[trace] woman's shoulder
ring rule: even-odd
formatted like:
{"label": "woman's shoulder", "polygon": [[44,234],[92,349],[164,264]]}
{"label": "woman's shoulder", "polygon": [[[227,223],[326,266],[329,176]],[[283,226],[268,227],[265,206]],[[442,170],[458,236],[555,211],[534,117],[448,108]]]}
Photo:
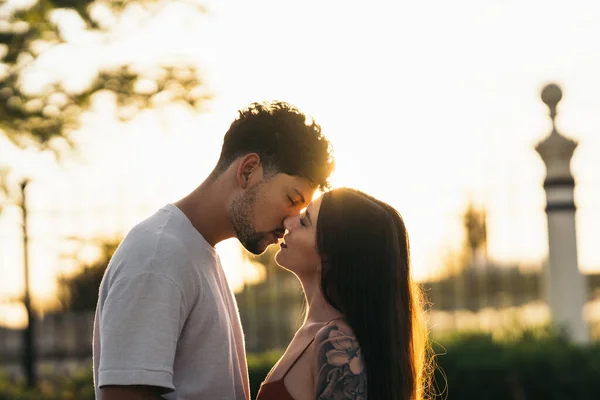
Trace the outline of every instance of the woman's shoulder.
{"label": "woman's shoulder", "polygon": [[351,331],[352,330],[346,319],[342,316],[343,317],[339,317],[323,322],[319,322],[318,325],[320,326],[320,330],[323,330],[329,327],[335,326],[344,328]]}
{"label": "woman's shoulder", "polygon": [[335,320],[321,328],[315,336],[315,343],[318,367],[317,374],[317,398],[337,398],[335,394],[352,393],[354,399],[366,399],[367,378],[359,343],[352,329],[345,320]]}

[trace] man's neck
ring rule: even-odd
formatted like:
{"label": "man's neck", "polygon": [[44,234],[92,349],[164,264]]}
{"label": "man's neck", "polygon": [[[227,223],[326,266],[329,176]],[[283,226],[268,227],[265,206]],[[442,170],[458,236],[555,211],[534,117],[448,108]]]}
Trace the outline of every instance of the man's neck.
{"label": "man's neck", "polygon": [[174,203],[188,218],[194,227],[213,248],[217,243],[235,236],[229,220],[227,211],[228,197],[229,192],[223,183],[218,179],[207,178],[204,182],[188,195],[180,200]]}

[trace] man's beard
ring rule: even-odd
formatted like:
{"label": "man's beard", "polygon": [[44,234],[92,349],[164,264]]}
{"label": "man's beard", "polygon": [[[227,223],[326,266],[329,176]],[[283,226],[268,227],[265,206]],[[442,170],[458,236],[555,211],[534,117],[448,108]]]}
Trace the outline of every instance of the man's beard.
{"label": "man's beard", "polygon": [[237,238],[246,249],[253,254],[261,254],[266,249],[261,247],[261,241],[265,239],[266,233],[257,232],[254,225],[254,208],[260,183],[258,183],[247,190],[240,196],[233,200],[229,213],[229,219]]}

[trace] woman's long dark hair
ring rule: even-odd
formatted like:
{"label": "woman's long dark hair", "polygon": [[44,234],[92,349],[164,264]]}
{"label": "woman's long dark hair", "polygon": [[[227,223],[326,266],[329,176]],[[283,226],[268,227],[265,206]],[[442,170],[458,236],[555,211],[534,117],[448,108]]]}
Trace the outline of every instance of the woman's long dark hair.
{"label": "woman's long dark hair", "polygon": [[422,309],[420,292],[410,277],[410,261],[408,235],[402,217],[394,208],[383,202],[354,189],[342,188],[327,192],[323,196],[317,224],[317,247],[322,259],[321,289],[327,301],[342,313],[353,330],[361,347],[361,352],[366,369],[368,399],[379,400],[415,400],[423,398],[428,374],[426,370],[427,334],[422,318]]}

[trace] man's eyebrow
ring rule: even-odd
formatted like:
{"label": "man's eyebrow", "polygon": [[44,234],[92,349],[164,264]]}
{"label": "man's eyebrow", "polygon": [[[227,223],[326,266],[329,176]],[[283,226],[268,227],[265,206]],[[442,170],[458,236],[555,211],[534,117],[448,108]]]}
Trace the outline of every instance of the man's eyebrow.
{"label": "man's eyebrow", "polygon": [[301,200],[302,203],[304,204],[306,202],[304,197],[302,193],[296,188],[294,189],[296,193],[300,196]]}

